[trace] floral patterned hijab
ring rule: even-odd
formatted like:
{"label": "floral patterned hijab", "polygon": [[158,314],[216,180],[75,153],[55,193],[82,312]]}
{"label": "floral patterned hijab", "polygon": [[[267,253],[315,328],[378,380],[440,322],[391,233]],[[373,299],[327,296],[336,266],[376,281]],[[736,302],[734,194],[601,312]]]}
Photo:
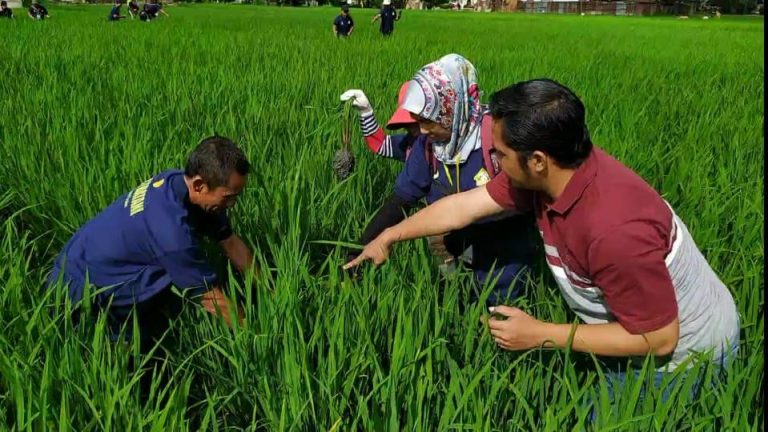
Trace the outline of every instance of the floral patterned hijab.
{"label": "floral patterned hijab", "polygon": [[458,54],[449,54],[421,68],[412,79],[401,108],[414,114],[437,123],[451,131],[451,139],[447,142],[432,141],[433,150],[436,158],[444,164],[460,164],[466,161],[471,152],[481,147],[480,131],[483,114],[480,102],[480,96],[475,67],[467,60]]}

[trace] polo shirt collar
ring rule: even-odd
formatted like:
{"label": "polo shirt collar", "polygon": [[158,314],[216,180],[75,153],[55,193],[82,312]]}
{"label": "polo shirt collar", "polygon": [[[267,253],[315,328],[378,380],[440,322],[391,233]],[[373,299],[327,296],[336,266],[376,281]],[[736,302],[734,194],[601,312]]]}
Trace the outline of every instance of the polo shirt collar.
{"label": "polo shirt collar", "polygon": [[553,211],[561,215],[569,211],[581,197],[583,193],[593,180],[597,173],[597,150],[594,146],[588,157],[576,170],[566,186],[562,194],[552,204],[548,206],[548,210]]}

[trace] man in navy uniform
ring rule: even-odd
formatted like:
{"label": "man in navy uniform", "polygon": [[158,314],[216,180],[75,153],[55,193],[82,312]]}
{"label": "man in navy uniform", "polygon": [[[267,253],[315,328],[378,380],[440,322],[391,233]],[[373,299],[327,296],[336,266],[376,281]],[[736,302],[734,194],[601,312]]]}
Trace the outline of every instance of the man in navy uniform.
{"label": "man in navy uniform", "polygon": [[351,35],[353,31],[354,27],[354,23],[352,18],[349,14],[349,8],[346,4],[341,6],[341,14],[336,17],[333,24],[333,28],[334,34],[338,37],[346,37]]}
{"label": "man in navy uniform", "polygon": [[42,20],[50,17],[48,12],[46,8],[41,4],[40,4],[38,0],[35,0],[28,10],[28,16],[35,20]]}
{"label": "man in navy uniform", "polygon": [[168,16],[168,15],[164,10],[161,3],[156,0],[151,0],[151,1],[143,5],[143,9],[146,13],[148,17],[148,21],[156,18],[161,14]]}
{"label": "man in navy uniform", "polygon": [[397,12],[395,8],[391,4],[391,0],[383,0],[381,9],[379,13],[373,18],[372,22],[381,19],[380,30],[383,36],[387,36],[391,35],[394,30],[394,22],[399,21],[400,17]]}
{"label": "man in navy uniform", "polygon": [[3,1],[0,1],[0,18],[13,18],[13,13],[11,9],[7,6],[7,2],[5,0],[1,0]]}
{"label": "man in navy uniform", "polygon": [[121,15],[120,11],[122,4],[122,0],[116,0],[112,8],[108,17],[109,22],[110,21],[118,21],[122,19],[126,18],[126,16]]}
{"label": "man in navy uniform", "polygon": [[49,288],[67,287],[70,300],[76,303],[85,298],[86,285],[92,288],[90,297],[97,310],[105,310],[112,338],[117,342],[122,328],[135,308],[142,345],[154,334],[158,325],[165,326],[168,321],[160,319],[171,310],[178,312],[181,301],[170,288],[175,287],[186,297],[200,300],[206,311],[220,315],[229,326],[238,318],[221,290],[222,281],[203,257],[200,238],[204,236],[219,243],[226,255],[239,272],[243,272],[254,266],[252,253],[242,240],[232,231],[226,211],[233,206],[245,185],[250,166],[244,154],[235,143],[225,137],[213,136],[202,140],[189,156],[184,170],[167,170],[150,178],[119,198],[79,229],[66,244],[55,261],[48,282]]}

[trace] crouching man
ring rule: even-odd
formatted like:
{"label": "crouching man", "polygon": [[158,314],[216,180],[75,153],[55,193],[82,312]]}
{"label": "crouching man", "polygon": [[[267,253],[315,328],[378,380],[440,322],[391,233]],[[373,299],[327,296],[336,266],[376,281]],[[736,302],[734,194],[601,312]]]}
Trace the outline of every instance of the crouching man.
{"label": "crouching man", "polygon": [[[533,209],[544,245],[547,262],[568,305],[584,322],[577,325],[543,322],[517,308],[505,306],[490,308],[496,316],[487,322],[497,346],[516,351],[543,347],[565,348],[573,330],[572,349],[636,364],[650,354],[657,362],[656,382],[690,358],[695,353],[710,353],[714,362],[720,364],[732,357],[739,341],[739,316],[732,296],[700,251],[684,223],[665,200],[635,172],[592,144],[586,124],[584,105],[572,91],[552,80],[533,80],[512,85],[495,93],[491,99],[494,151],[504,171],[484,186],[443,198],[387,230],[369,243],[358,257],[345,265],[348,269],[367,259],[379,264],[386,260],[393,243],[453,231],[508,209]],[[623,386],[627,371],[619,371],[609,376],[611,388]]]}
{"label": "crouching man", "polygon": [[253,265],[252,253],[242,240],[232,231],[226,211],[233,206],[245,186],[250,167],[244,154],[235,143],[224,137],[213,136],[202,140],[189,156],[184,170],[167,170],[150,178],[119,198],[79,229],[66,244],[56,259],[48,281],[48,287],[66,287],[72,302],[79,302],[83,297],[87,282],[94,289],[93,303],[106,314],[113,340],[118,340],[121,329],[134,309],[136,314],[143,346],[148,340],[145,336],[154,336],[180,308],[180,298],[170,290],[173,285],[189,297],[198,299],[207,311],[221,316],[229,326],[242,318],[242,312],[227,299],[221,290],[222,282],[209,264],[204,260],[200,242],[203,236],[218,242],[234,266],[242,273]]}

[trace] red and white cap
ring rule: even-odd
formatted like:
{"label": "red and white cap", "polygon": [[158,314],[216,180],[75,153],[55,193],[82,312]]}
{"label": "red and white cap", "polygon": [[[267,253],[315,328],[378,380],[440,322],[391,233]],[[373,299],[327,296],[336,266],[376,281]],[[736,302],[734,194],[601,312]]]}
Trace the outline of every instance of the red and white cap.
{"label": "red and white cap", "polygon": [[406,81],[400,88],[398,99],[398,107],[397,109],[387,123],[386,128],[392,130],[399,129],[407,125],[416,123],[416,121],[412,119],[411,114],[407,111],[401,108],[406,96],[410,81]]}

